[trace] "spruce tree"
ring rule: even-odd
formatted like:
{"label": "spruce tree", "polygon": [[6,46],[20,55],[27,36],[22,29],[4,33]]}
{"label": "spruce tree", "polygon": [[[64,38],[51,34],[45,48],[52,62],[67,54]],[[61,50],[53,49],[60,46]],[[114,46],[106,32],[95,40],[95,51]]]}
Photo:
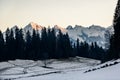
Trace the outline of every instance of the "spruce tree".
{"label": "spruce tree", "polygon": [[56,34],[54,28],[51,28],[53,29],[48,28],[48,34],[47,32],[48,37],[47,41],[48,47],[48,52],[50,56],[48,57],[52,58],[55,58],[55,54],[56,44]]}
{"label": "spruce tree", "polygon": [[16,54],[14,50],[15,50],[15,40],[13,30],[11,28],[9,38],[9,42],[8,47],[9,45],[9,51],[11,55],[10,54],[11,58],[12,59],[14,59],[12,60],[16,59]]}
{"label": "spruce tree", "polygon": [[[43,46],[41,47],[41,54],[42,54],[42,57],[43,59],[46,59],[46,56],[48,57],[50,55],[48,54],[48,44],[47,43],[49,42],[47,41],[48,40],[48,35],[47,35],[47,32],[45,27],[42,29],[42,32],[41,32],[41,45]],[[47,55],[45,56],[45,55]]]}
{"label": "spruce tree", "polygon": [[52,28],[51,33],[51,37],[50,35],[51,39],[51,46],[52,44],[51,49],[51,58],[55,58],[56,56],[55,57],[56,47],[56,33],[54,28]]}
{"label": "spruce tree", "polygon": [[78,56],[77,53],[77,48],[75,43],[74,42],[73,49],[71,56],[72,57]]}
{"label": "spruce tree", "polygon": [[77,42],[76,51],[76,55],[79,56],[80,56],[80,43],[78,38],[77,37]]}
{"label": "spruce tree", "polygon": [[40,56],[40,49],[41,51],[40,46],[41,46],[40,43],[40,39],[39,34],[37,30],[33,30],[33,32],[31,44],[31,58],[35,60],[38,60]]}
{"label": "spruce tree", "polygon": [[23,29],[20,29],[16,28],[15,33],[15,40],[16,50],[15,48],[16,52],[16,58],[19,59],[24,59],[25,57],[25,53],[24,55],[25,49],[25,41],[23,37]]}
{"label": "spruce tree", "polygon": [[64,45],[63,40],[63,34],[60,29],[59,32],[57,36],[56,51],[56,58],[62,58],[64,53],[62,52],[64,52],[63,49],[63,43]]}
{"label": "spruce tree", "polygon": [[111,36],[110,42],[110,46],[109,53],[107,58],[110,59],[116,59],[120,57],[120,0],[118,0],[118,1],[115,12],[114,17],[113,23],[114,31],[114,35]]}
{"label": "spruce tree", "polygon": [[4,44],[5,46],[3,35],[1,31],[0,32],[0,61],[3,61],[4,59],[4,47],[5,49]]}
{"label": "spruce tree", "polygon": [[26,59],[30,59],[31,46],[32,38],[32,37],[29,31],[26,33],[26,37],[24,38],[26,38],[25,47],[25,57]]}
{"label": "spruce tree", "polygon": [[62,43],[64,51],[64,56],[63,54],[64,58],[66,58],[70,57],[70,56],[72,53],[72,47],[70,42],[68,33],[67,32],[64,36],[63,34],[63,43]]}
{"label": "spruce tree", "polygon": [[9,56],[11,56],[10,51],[10,47],[9,42],[10,44],[9,40],[10,42],[10,29],[8,27],[7,30],[4,32],[6,33],[5,36],[5,53],[4,57],[7,61],[8,60],[12,57]]}

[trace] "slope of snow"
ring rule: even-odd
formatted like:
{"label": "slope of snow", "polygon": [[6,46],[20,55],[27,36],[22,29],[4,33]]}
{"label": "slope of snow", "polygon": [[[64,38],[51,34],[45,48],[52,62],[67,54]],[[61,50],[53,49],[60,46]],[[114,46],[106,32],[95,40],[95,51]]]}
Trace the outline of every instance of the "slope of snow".
{"label": "slope of snow", "polygon": [[36,24],[38,23],[30,22],[27,26],[26,25],[24,29],[27,30],[35,29],[36,30],[42,30],[43,28],[43,26]]}
{"label": "slope of snow", "polygon": [[61,27],[57,25],[56,25],[53,27],[55,30],[57,34],[60,29],[61,31],[61,32],[65,34],[67,31],[66,29]]}
{"label": "slope of snow", "polygon": [[43,26],[36,24],[38,23],[31,22],[23,28],[24,34],[24,35],[29,31],[32,35],[33,29],[38,30],[39,34],[43,28]]}
{"label": "slope of snow", "polygon": [[19,60],[4,62],[0,63],[1,66],[4,66],[0,68],[0,79],[15,79],[32,77],[37,76],[41,76],[51,74],[62,74],[66,73],[65,74],[70,72],[74,72],[78,71],[85,70],[96,65],[100,63],[100,61],[94,60],[92,59],[82,58],[76,57],[78,58],[73,58],[65,60],[58,60],[52,59],[54,60],[49,60],[49,64],[47,66],[50,68],[45,68],[41,66],[44,66],[43,61],[39,61],[23,60]]}
{"label": "slope of snow", "polygon": [[[95,60],[84,58],[71,58],[73,59],[65,60],[51,60],[51,64],[48,65],[49,67],[53,67],[51,68],[46,68],[40,67],[43,65],[42,61],[38,61],[24,60],[20,60],[5,62],[0,63],[1,66],[4,66],[2,67],[0,67],[0,79],[7,79],[24,80],[120,80],[120,75],[119,77],[120,69],[120,59],[111,61],[101,64],[98,63],[100,62]],[[91,70],[95,68],[97,68],[97,70],[85,73],[83,73],[87,70],[91,69]],[[24,69],[26,69],[27,73],[23,73]],[[100,67],[106,65],[110,65],[102,68]],[[117,63],[117,64],[114,63],[118,62]],[[97,65],[98,64],[100,65]]]}
{"label": "slope of snow", "polygon": [[[120,76],[119,75],[120,71],[119,67],[120,69],[120,63],[117,64],[109,67],[104,68],[94,71],[87,73],[83,73],[84,70],[82,70],[78,71],[80,70],[63,73],[59,73],[46,75],[33,77],[24,78],[18,79],[16,80],[120,80]],[[110,64],[114,62],[115,61],[112,61],[108,62],[103,64]],[[100,64],[99,66],[101,66]]]}

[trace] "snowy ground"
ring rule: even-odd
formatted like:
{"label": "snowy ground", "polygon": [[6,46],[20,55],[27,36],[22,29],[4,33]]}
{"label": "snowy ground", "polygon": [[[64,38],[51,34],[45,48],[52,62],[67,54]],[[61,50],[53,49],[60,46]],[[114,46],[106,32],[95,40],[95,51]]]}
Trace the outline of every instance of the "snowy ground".
{"label": "snowy ground", "polygon": [[[42,61],[23,60],[18,60],[5,62],[1,62],[0,65],[0,80],[4,79],[27,80],[120,80],[120,75],[119,77],[120,69],[120,61],[119,59],[115,61],[110,61],[103,64],[99,64],[100,62],[95,60],[84,58],[72,58],[68,60],[48,60],[49,64],[47,66],[50,68],[45,68],[41,67],[44,66],[44,65]],[[116,61],[118,63],[114,65],[113,65]],[[89,72],[85,72],[89,70],[91,71]],[[106,65],[107,63],[107,67]],[[95,71],[92,71],[93,70]]]}

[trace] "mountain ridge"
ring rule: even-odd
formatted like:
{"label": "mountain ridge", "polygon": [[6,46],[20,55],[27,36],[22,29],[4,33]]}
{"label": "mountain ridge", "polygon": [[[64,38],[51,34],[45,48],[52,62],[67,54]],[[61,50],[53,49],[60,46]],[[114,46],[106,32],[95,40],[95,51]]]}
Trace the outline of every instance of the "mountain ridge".
{"label": "mountain ridge", "polygon": [[[113,34],[113,30],[112,26],[111,26],[107,28],[102,27],[98,25],[92,25],[88,27],[86,27],[79,25],[75,25],[74,27],[70,25],[65,28],[61,27],[57,25],[54,25],[53,29],[54,28],[57,34],[59,30],[60,29],[64,34],[67,33],[69,34],[69,37],[72,43],[75,43],[78,38],[80,42],[84,42],[85,41],[90,44],[93,42],[97,42],[98,45],[104,48],[105,48],[106,40],[106,36],[104,35],[109,34],[111,34],[109,35]],[[24,36],[27,32],[28,31],[32,34],[33,29],[38,30],[39,33],[41,33],[41,31],[44,27],[40,25],[36,24],[38,23],[31,22],[23,28],[23,30],[24,34],[23,32]],[[10,29],[14,29],[15,27],[19,27],[17,26],[15,26]]]}

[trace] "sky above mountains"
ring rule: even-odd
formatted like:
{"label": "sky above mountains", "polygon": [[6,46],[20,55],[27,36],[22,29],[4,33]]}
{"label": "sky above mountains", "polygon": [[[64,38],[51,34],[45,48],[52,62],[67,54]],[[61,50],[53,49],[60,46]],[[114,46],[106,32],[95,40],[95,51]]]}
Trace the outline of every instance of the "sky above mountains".
{"label": "sky above mountains", "polygon": [[112,23],[113,18],[114,10],[116,6],[117,0],[0,0],[0,30],[2,30],[4,31],[7,27],[11,27],[15,25],[18,25],[19,27],[23,27],[32,21],[37,23],[43,26],[48,26],[48,25],[52,26],[57,24],[63,27],[67,27],[69,25],[73,25],[73,26],[77,24],[80,25],[87,26],[91,26],[89,25],[95,24],[100,25],[106,27],[111,25]]}

